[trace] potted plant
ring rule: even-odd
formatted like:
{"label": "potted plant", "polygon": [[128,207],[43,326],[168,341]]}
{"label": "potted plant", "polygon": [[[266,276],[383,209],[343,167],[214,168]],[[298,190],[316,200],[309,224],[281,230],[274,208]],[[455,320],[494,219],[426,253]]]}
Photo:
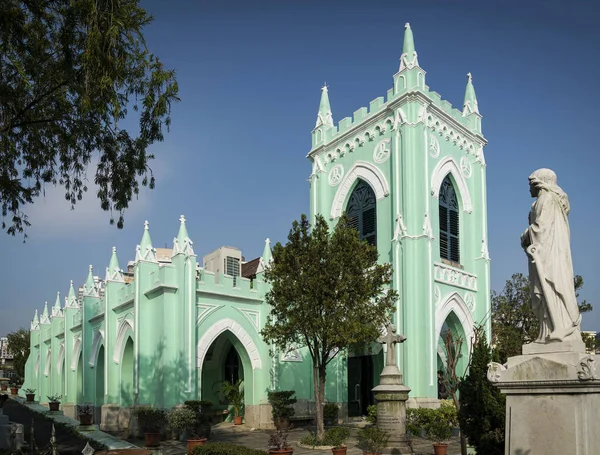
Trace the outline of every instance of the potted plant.
{"label": "potted plant", "polygon": [[446,455],[448,445],[446,442],[452,435],[452,428],[449,422],[444,417],[442,413],[440,412],[429,422],[425,430],[428,439],[433,440],[434,454],[437,455]]}
{"label": "potted plant", "polygon": [[201,438],[209,438],[211,431],[212,416],[211,415],[213,403],[207,400],[189,400],[184,402],[185,407],[186,407],[194,412],[196,417],[196,426],[195,433]]}
{"label": "potted plant", "polygon": [[348,428],[342,427],[335,427],[328,430],[326,434],[325,438],[328,443],[333,446],[332,451],[332,455],[345,455],[347,452],[347,448],[345,444],[346,439],[349,437],[349,432]]}
{"label": "potted plant", "polygon": [[165,411],[147,406],[142,406],[134,409],[134,413],[137,417],[138,425],[144,433],[146,447],[156,447],[160,445],[161,431],[165,423]]}
{"label": "potted plant", "polygon": [[10,386],[11,394],[13,395],[17,395],[19,389],[16,383],[12,383]]}
{"label": "potted plant", "polygon": [[244,395],[243,382],[240,378],[235,384],[233,384],[227,381],[224,382],[221,391],[224,396],[233,407],[234,409],[234,424],[238,425],[242,424],[243,418],[240,414],[240,411],[243,406],[244,402]]}
{"label": "potted plant", "polygon": [[386,447],[389,436],[386,432],[374,426],[368,426],[358,432],[358,447],[363,451],[363,455],[379,455],[384,448]]}
{"label": "potted plant", "polygon": [[197,415],[193,410],[188,407],[178,407],[168,413],[167,418],[168,423],[171,428],[179,432],[185,432],[187,440],[187,453],[191,454],[194,447],[205,445],[207,438],[203,436],[197,419]]}
{"label": "potted plant", "polygon": [[323,412],[324,424],[327,426],[332,426],[337,424],[338,419],[338,415],[339,409],[336,403],[327,403],[324,405]]}
{"label": "potted plant", "polygon": [[94,409],[92,405],[85,403],[87,404],[77,405],[77,414],[79,419],[80,425],[85,426],[92,425],[93,421],[93,413]]}
{"label": "potted plant", "polygon": [[297,398],[292,398],[296,391],[270,391],[268,394],[268,401],[272,408],[272,416],[273,422],[277,430],[281,428],[285,429],[290,427],[290,417],[294,415],[294,410],[293,405],[297,402]]}
{"label": "potted plant", "polygon": [[49,410],[52,411],[59,411],[60,399],[61,401],[62,396],[60,395],[49,395],[51,396],[47,396],[47,397],[49,401]]}
{"label": "potted plant", "polygon": [[35,402],[34,401],[36,389],[27,388],[23,390],[26,396],[26,402],[31,403]]}
{"label": "potted plant", "polygon": [[288,428],[280,429],[282,428],[278,428],[274,431],[270,432],[270,436],[268,442],[269,451],[267,452],[271,455],[292,455],[294,449],[289,445],[287,441],[288,435]]}
{"label": "potted plant", "polygon": [[0,390],[3,391],[7,391],[8,389],[8,385],[6,381],[2,381],[1,383],[0,381]]}

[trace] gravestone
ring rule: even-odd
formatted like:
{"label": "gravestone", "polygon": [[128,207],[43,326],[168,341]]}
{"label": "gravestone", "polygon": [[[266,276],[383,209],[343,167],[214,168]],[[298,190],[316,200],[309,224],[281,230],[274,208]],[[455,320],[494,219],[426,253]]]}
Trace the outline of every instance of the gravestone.
{"label": "gravestone", "polygon": [[566,193],[557,185],[556,173],[548,169],[541,169],[534,172],[529,178],[531,196],[536,198],[529,215],[529,226],[521,237],[521,244],[528,258],[532,307],[540,322],[539,335],[534,342],[524,345],[520,356],[510,357],[504,365],[493,362],[488,365],[488,379],[506,395],[506,416],[505,455],[545,455],[550,454],[597,455],[600,445],[600,435],[596,427],[600,417],[600,375],[596,371],[598,356],[587,354],[580,332],[581,315],[578,310],[573,278],[568,217],[570,207]]}
{"label": "gravestone", "polygon": [[396,363],[395,344],[404,342],[406,338],[402,335],[397,335],[393,324],[388,324],[386,334],[378,339],[379,343],[385,344],[387,348],[385,366],[381,372],[379,385],[372,389],[377,405],[377,427],[386,432],[389,436],[388,444],[382,453],[391,454],[411,453],[406,441],[406,403],[410,389],[402,383],[402,375]]}

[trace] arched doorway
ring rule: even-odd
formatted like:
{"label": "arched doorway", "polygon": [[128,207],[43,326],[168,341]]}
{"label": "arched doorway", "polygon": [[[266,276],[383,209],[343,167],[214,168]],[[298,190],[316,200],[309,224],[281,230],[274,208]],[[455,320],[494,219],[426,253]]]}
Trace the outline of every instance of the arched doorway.
{"label": "arched doorway", "polygon": [[384,365],[382,345],[377,343],[372,343],[364,348],[349,351],[348,361],[347,365],[348,371],[348,417],[355,417],[367,415],[369,406],[375,403],[372,389],[379,384],[379,377]]}
{"label": "arched doorway", "polygon": [[124,348],[122,357],[120,362],[121,366],[120,401],[120,405],[123,407],[133,406],[134,388],[134,346],[132,338],[128,337]]}
{"label": "arched doorway", "polygon": [[[464,374],[468,365],[469,355],[469,343],[472,341],[468,339],[463,326],[453,310],[447,316],[443,324],[438,338],[437,351],[437,359],[438,371],[447,371],[448,355],[450,353],[451,358],[458,359],[456,365],[456,375],[461,378]],[[446,341],[449,336],[450,343]]]}
{"label": "arched doorway", "polygon": [[95,364],[95,405],[98,409],[100,407],[104,404],[105,384],[105,353],[104,344],[99,349],[97,358]]}
{"label": "arched doorway", "polygon": [[208,349],[201,366],[200,385],[201,399],[214,402],[215,408],[227,409],[229,404],[224,398],[221,392],[222,385],[226,381],[235,384],[239,380],[243,381],[244,393],[244,405],[253,404],[252,364],[245,347],[231,331],[227,330],[216,337]]}

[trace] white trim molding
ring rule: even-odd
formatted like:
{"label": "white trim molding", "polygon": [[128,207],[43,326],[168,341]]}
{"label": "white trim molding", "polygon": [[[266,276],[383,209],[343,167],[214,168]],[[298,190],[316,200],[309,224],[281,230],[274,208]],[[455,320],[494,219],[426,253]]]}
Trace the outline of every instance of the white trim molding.
{"label": "white trim molding", "polygon": [[226,331],[230,331],[243,345],[250,359],[253,370],[262,368],[262,364],[258,348],[246,330],[237,322],[232,319],[227,318],[220,320],[214,324],[207,330],[199,341],[197,346],[197,368],[202,369],[203,363],[208,350],[217,337]]}
{"label": "white trim molding", "polygon": [[129,336],[134,340],[134,333],[133,320],[125,319],[120,325],[117,331],[117,336],[113,353],[113,361],[117,364],[119,364],[121,360],[125,344]]}
{"label": "white trim molding", "polygon": [[377,201],[381,200],[390,194],[390,190],[389,185],[384,175],[379,168],[372,164],[364,161],[357,161],[347,173],[338,188],[333,200],[330,215],[332,220],[340,217],[343,211],[343,207],[347,197],[355,181],[359,178],[366,181],[370,185],[374,192]]}
{"label": "white trim molding", "polygon": [[73,354],[71,358],[71,369],[72,371],[76,371],[80,353],[82,352],[82,343],[81,338],[76,338],[75,341],[73,350]]}
{"label": "white trim molding", "polygon": [[94,368],[100,347],[104,338],[103,331],[97,329],[94,333],[92,348],[89,361],[89,367]]}
{"label": "white trim molding", "polygon": [[471,341],[474,334],[475,321],[474,320],[471,312],[460,294],[455,292],[446,297],[446,298],[442,305],[438,306],[435,319],[436,323],[436,332],[437,336],[436,340],[440,338],[442,328],[449,314],[452,312],[456,315],[465,333],[465,340],[463,340],[464,346],[466,344],[469,354],[471,350]]}
{"label": "white trim molding", "polygon": [[460,199],[462,203],[462,207],[465,212],[471,213],[473,209],[471,196],[465,179],[461,171],[459,166],[453,158],[449,156],[446,156],[437,164],[432,174],[431,183],[431,195],[438,199],[442,182],[446,176],[451,173],[458,187],[458,191],[460,195]]}
{"label": "white trim molding", "polygon": [[58,374],[62,376],[62,368],[65,358],[65,347],[64,343],[61,343],[59,349],[57,364],[57,368]]}

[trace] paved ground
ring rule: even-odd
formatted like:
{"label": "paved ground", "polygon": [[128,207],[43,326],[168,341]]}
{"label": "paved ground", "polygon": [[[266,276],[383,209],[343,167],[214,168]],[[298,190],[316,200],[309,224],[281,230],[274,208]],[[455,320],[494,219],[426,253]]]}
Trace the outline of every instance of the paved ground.
{"label": "paved ground", "polygon": [[[79,455],[87,442],[86,438],[90,438],[91,445],[96,449],[100,449],[100,442],[114,449],[135,448],[142,448],[144,444],[143,440],[137,439],[126,440],[126,434],[108,434],[97,430],[93,431],[86,431],[84,436],[76,431],[78,422],[63,416],[51,416],[51,418],[66,425],[56,425],[56,436],[58,451],[61,455]],[[34,421],[36,443],[41,451],[48,448],[51,435],[52,420],[47,415],[39,414],[46,409],[38,405],[26,405],[14,400],[8,400],[4,407],[4,412],[12,422],[22,423],[25,427],[25,440],[29,441],[31,422],[32,417]],[[213,427],[210,437],[209,442],[223,441],[237,444],[252,448],[266,450],[269,436],[268,431],[253,430],[243,425],[235,426],[231,423],[221,423]],[[315,449],[299,447],[298,443],[302,437],[309,434],[309,430],[305,428],[296,428],[291,431],[288,440],[294,448],[294,455],[331,455],[331,449]],[[155,455],[186,455],[186,443],[173,440],[163,440],[159,451],[155,451]],[[418,438],[412,441],[412,450],[403,453],[418,455],[429,455],[433,454],[432,442]],[[363,451],[356,447],[356,435],[359,428],[351,427],[351,436],[347,442],[348,448],[348,455],[362,455]],[[459,440],[455,438],[451,442],[448,451],[448,455],[456,455],[460,454]]]}

